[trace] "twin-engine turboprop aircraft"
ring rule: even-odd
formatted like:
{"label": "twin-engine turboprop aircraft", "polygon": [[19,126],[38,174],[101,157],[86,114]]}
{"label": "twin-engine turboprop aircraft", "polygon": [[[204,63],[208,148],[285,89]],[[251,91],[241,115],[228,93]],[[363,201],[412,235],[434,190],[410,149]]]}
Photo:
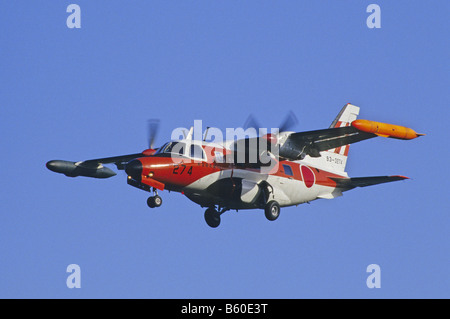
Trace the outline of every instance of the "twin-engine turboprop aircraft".
{"label": "twin-engine turboprop aircraft", "polygon": [[158,148],[152,148],[157,123],[151,123],[150,148],[140,153],[75,162],[56,160],[49,161],[46,165],[48,169],[71,177],[82,176],[101,178],[108,178],[117,174],[102,164],[114,163],[119,170],[126,170],[127,184],[154,194],[147,199],[148,206],[152,208],[161,206],[162,199],[157,192],[165,190],[179,192],[202,207],[207,207],[204,216],[207,224],[212,227],[219,227],[221,214],[229,210],[252,209],[263,209],[267,219],[273,221],[279,217],[281,207],[296,205],[321,198],[330,199],[341,196],[343,192],[354,188],[407,179],[404,175],[349,178],[345,170],[350,144],[378,136],[407,140],[422,136],[411,129],[401,126],[365,120],[357,120],[359,107],[347,103],[328,129],[300,132],[287,131],[285,126],[274,133],[265,134],[259,137],[228,140],[214,143],[192,139],[193,127],[184,139],[171,141]]}

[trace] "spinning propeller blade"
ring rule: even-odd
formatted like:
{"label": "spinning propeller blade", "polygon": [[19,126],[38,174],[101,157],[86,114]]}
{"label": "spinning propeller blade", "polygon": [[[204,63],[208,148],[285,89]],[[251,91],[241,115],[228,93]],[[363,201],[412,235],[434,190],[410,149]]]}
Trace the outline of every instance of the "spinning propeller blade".
{"label": "spinning propeller blade", "polygon": [[289,111],[285,119],[279,128],[279,132],[290,131],[298,124],[298,121],[295,115],[292,111]]}
{"label": "spinning propeller blade", "polygon": [[148,145],[149,149],[153,149],[154,143],[158,132],[159,126],[160,121],[157,119],[149,119],[147,122],[147,127]]}
{"label": "spinning propeller blade", "polygon": [[[292,111],[289,111],[281,125],[280,125],[278,130],[277,133],[287,131],[293,130],[294,128],[298,123],[297,117],[295,115]],[[244,125],[244,129],[253,128],[255,128],[258,133],[261,126],[254,116],[253,114],[250,114],[246,121]]]}
{"label": "spinning propeller blade", "polygon": [[247,130],[249,128],[253,128],[257,131],[259,131],[260,125],[256,119],[253,115],[254,114],[250,114],[247,119],[245,123],[244,124],[244,129]]}

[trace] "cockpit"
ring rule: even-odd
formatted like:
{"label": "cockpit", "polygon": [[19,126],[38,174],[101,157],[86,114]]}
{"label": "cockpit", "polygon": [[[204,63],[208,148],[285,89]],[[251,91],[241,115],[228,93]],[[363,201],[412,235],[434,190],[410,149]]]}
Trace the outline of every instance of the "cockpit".
{"label": "cockpit", "polygon": [[164,154],[176,154],[187,157],[196,159],[205,160],[206,158],[205,153],[201,145],[195,144],[192,143],[188,144],[184,142],[168,142],[158,149],[153,155]]}

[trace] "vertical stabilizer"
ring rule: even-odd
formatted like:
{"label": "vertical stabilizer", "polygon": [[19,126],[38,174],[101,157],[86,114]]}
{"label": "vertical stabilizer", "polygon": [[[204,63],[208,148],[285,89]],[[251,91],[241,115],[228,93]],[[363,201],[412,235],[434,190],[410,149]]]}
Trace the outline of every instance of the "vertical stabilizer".
{"label": "vertical stabilizer", "polygon": [[[339,172],[345,172],[349,149],[350,145],[345,145],[336,148],[320,152],[321,157],[313,158],[307,156],[304,160],[314,165],[317,165],[324,168]],[[331,124],[329,128],[336,128],[350,126],[353,121],[356,120],[359,113],[359,107],[348,103],[341,110],[337,116]]]}
{"label": "vertical stabilizer", "polygon": [[[326,159],[328,164],[334,169],[340,171],[345,171],[346,164],[350,145],[348,144],[343,146],[332,149],[322,152],[322,156]],[[352,121],[356,120],[359,113],[360,107],[356,106],[349,103],[344,106],[340,112],[331,124],[329,128],[334,128],[350,126]]]}

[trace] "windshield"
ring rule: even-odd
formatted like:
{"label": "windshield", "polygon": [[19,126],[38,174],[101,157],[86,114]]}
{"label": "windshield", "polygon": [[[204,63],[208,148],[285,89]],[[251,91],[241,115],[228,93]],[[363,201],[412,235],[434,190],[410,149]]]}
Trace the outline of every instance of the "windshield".
{"label": "windshield", "polygon": [[158,150],[155,154],[168,153],[174,153],[182,155],[184,155],[184,152],[185,144],[180,142],[170,142],[165,144],[160,148]]}
{"label": "windshield", "polygon": [[181,155],[186,156],[192,158],[199,159],[203,160],[206,159],[203,149],[200,145],[194,144],[189,144],[187,145],[183,142],[168,142],[159,148],[154,154],[166,154],[168,153]]}

